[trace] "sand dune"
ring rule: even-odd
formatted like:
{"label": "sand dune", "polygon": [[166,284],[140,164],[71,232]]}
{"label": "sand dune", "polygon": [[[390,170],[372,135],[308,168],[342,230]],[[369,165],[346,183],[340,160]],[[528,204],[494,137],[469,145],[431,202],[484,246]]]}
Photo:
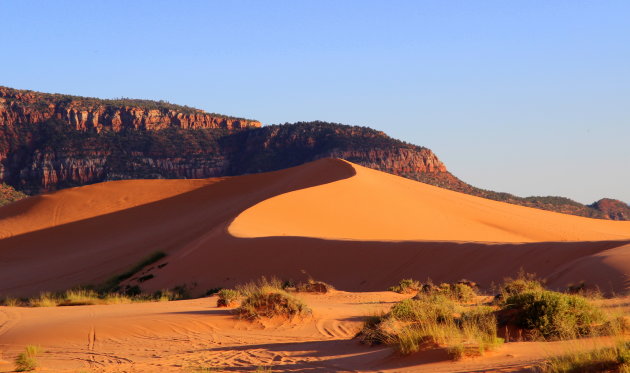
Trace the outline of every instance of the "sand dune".
{"label": "sand dune", "polygon": [[503,203],[455,192],[377,171],[353,164],[357,176],[333,183],[295,191],[273,197],[248,209],[238,216],[228,229],[236,237],[300,236],[330,239],[415,241],[420,240],[507,242],[578,241],[630,239],[630,222],[596,220]]}
{"label": "sand dune", "polygon": [[[74,286],[101,283],[113,275],[121,273],[155,251],[164,251],[168,256],[159,263],[167,266],[150,266],[129,281],[133,285],[140,275],[153,274],[152,280],[140,284],[147,292],[185,284],[195,294],[203,294],[207,289],[229,286],[263,275],[272,275],[299,280],[307,273],[347,290],[380,291],[402,277],[431,278],[439,282],[467,277],[487,285],[523,268],[554,280],[558,288],[571,282],[584,281],[617,291],[625,291],[630,264],[625,258],[630,240],[630,222],[602,221],[537,210],[483,199],[441,189],[358,166],[341,160],[326,159],[282,171],[221,179],[156,181],[152,180],[106,183],[49,194],[0,208],[0,229],[6,236],[0,243],[0,295],[30,296],[44,290],[63,290]],[[598,263],[598,271],[576,270],[590,262]]]}

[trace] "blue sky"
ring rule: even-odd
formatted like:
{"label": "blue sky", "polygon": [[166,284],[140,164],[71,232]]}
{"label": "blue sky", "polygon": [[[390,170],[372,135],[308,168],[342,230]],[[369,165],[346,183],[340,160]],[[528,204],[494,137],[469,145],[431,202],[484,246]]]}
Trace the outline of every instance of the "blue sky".
{"label": "blue sky", "polygon": [[588,203],[604,196],[630,201],[630,1],[531,0],[515,1],[323,1],[57,1],[0,0],[0,22],[3,31],[0,52],[0,84],[17,88],[109,98],[120,97],[163,99],[215,112],[258,119],[266,124],[313,120],[322,120],[374,127],[400,139],[433,149],[455,175],[475,186],[522,195],[561,195]]}

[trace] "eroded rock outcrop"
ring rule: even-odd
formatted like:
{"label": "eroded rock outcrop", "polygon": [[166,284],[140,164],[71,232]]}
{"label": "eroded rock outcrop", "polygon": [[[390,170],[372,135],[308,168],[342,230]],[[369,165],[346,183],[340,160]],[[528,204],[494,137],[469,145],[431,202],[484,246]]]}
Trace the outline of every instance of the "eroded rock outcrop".
{"label": "eroded rock outcrop", "polygon": [[65,95],[51,94],[0,87],[0,125],[13,126],[26,123],[40,123],[50,120],[57,120],[66,123],[76,130],[85,131],[92,130],[98,132],[108,129],[117,132],[126,129],[159,130],[174,126],[185,129],[213,128],[234,129],[253,127],[260,127],[261,123],[257,121],[208,113],[198,109],[162,102],[124,99],[116,100],[105,100]]}

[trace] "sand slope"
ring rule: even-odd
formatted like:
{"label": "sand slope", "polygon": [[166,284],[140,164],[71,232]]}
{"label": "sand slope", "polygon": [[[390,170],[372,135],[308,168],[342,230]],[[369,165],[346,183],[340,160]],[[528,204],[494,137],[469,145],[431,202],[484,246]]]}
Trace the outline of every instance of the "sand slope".
{"label": "sand slope", "polygon": [[375,240],[428,240],[506,242],[579,241],[630,239],[630,221],[604,221],[556,213],[494,201],[451,191],[352,164],[357,176],[337,182],[283,194],[264,201],[246,210],[230,225],[229,232],[238,237],[296,236],[332,239]]}
{"label": "sand slope", "polygon": [[[491,201],[441,189],[333,159],[325,159],[282,171],[220,179],[196,180],[145,180],[105,183],[53,193],[0,208],[0,230],[7,237],[0,240],[0,295],[26,296],[45,290],[63,290],[74,286],[100,283],[128,269],[156,250],[167,253],[167,257],[131,279],[128,284],[135,285],[139,276],[153,274],[154,278],[139,285],[147,292],[185,284],[194,294],[202,294],[210,288],[230,286],[263,275],[299,280],[308,274],[329,282],[344,290],[374,291],[383,289],[404,277],[450,281],[466,277],[486,285],[516,273],[520,267],[551,279],[555,287],[582,280],[616,291],[625,291],[630,265],[627,253],[630,240],[630,222],[603,221],[559,214]],[[599,264],[594,271],[577,269],[590,267],[591,262]]]}

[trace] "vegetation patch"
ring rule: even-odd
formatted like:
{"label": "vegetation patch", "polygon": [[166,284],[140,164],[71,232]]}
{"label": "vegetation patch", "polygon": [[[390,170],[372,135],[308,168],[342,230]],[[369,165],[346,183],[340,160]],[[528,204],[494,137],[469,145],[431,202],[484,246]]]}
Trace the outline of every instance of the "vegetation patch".
{"label": "vegetation patch", "polygon": [[245,298],[240,307],[236,309],[236,313],[242,318],[251,320],[261,318],[270,318],[278,316],[282,317],[291,318],[308,315],[311,311],[303,302],[283,289],[282,284],[279,280],[275,279],[268,280],[264,277],[258,281],[249,283],[236,288]]}
{"label": "vegetation patch", "polygon": [[537,370],[542,373],[578,373],[601,372],[630,372],[630,342],[619,342],[616,346],[612,347],[596,349],[589,351],[577,352],[552,358],[539,365]]}
{"label": "vegetation patch", "polygon": [[402,279],[397,285],[391,286],[388,290],[402,294],[406,294],[421,291],[422,285],[419,281],[414,280],[410,278],[411,279]]}
{"label": "vegetation patch", "polygon": [[217,303],[217,307],[229,307],[235,305],[238,300],[240,295],[237,290],[229,289],[222,289],[217,292],[218,297]]}
{"label": "vegetation patch", "polygon": [[[120,283],[125,280],[130,278],[137,273],[147,266],[156,262],[166,257],[165,253],[161,251],[156,251],[148,256],[144,259],[125,272],[121,274],[115,276],[108,280],[101,288],[102,291],[116,291],[120,289]],[[149,275],[142,277],[146,279],[144,281],[151,278],[145,278]]]}
{"label": "vegetation patch", "polygon": [[319,293],[324,294],[334,290],[334,287],[331,285],[322,281],[318,281],[311,279],[307,280],[309,281],[299,283],[295,287],[296,291],[300,292]]}
{"label": "vegetation patch", "polygon": [[457,359],[467,356],[481,355],[486,351],[497,347],[503,343],[502,339],[497,337],[497,324],[493,309],[486,306],[463,306],[447,294],[434,293],[430,294],[420,294],[416,297],[399,302],[386,314],[369,318],[358,336],[363,343],[370,344],[385,344],[392,345],[400,354],[409,354],[422,350],[429,349],[442,348],[446,350],[452,358]]}
{"label": "vegetation patch", "polygon": [[41,352],[41,347],[33,345],[27,345],[24,352],[23,352],[18,355],[15,360],[15,371],[18,372],[32,371],[36,369],[39,365],[37,359],[38,354]]}

